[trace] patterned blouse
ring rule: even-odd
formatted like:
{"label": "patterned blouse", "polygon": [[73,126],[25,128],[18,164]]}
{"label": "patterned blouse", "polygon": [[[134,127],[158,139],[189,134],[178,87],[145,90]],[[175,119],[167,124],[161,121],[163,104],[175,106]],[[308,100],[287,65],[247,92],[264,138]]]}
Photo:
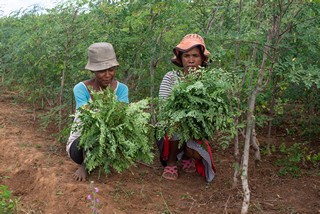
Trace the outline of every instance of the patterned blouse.
{"label": "patterned blouse", "polygon": [[159,91],[159,98],[166,100],[171,93],[173,86],[177,84],[179,82],[180,78],[180,76],[179,71],[171,71],[167,73],[166,73],[161,83]]}

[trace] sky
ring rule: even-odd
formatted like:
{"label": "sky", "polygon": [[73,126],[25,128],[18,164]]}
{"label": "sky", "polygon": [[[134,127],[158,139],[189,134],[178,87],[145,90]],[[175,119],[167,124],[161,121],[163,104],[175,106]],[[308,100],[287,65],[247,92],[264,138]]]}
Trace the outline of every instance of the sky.
{"label": "sky", "polygon": [[21,9],[21,8],[25,9],[32,5],[37,4],[42,7],[47,8],[52,8],[60,1],[50,0],[0,0],[0,15],[6,16],[10,14],[12,12]]}

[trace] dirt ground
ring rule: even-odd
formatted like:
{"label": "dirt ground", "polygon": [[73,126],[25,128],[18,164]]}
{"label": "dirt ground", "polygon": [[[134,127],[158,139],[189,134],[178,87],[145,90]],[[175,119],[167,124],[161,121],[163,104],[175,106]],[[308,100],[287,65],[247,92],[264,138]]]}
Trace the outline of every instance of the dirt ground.
{"label": "dirt ground", "polygon": [[[19,213],[26,213],[31,214],[92,213],[91,203],[87,198],[88,194],[92,194],[92,189],[89,181],[93,181],[92,187],[96,187],[100,190],[95,196],[99,201],[98,205],[99,213],[105,214],[114,213],[218,213],[240,213],[242,201],[241,181],[236,189],[232,189],[232,148],[224,151],[214,146],[214,157],[217,174],[215,180],[209,184],[201,177],[196,174],[188,174],[181,172],[177,181],[167,181],[161,178],[162,169],[157,157],[153,164],[149,166],[143,164],[139,164],[122,174],[113,174],[106,176],[97,172],[92,173],[87,182],[77,182],[72,180],[72,173],[77,169],[77,165],[68,158],[65,152],[65,145],[55,140],[50,133],[41,131],[33,119],[33,115],[29,108],[15,102],[14,96],[3,92],[0,101],[0,184],[7,185],[15,197],[19,198]],[[306,174],[299,178],[285,177],[280,177],[276,174],[278,169],[274,163],[277,158],[276,154],[269,156],[263,156],[259,167],[255,167],[251,162],[249,173],[249,183],[251,190],[251,198],[250,213],[320,213],[320,182],[319,171]],[[274,142],[281,142],[284,140],[280,138]],[[260,144],[265,143],[260,138]]]}

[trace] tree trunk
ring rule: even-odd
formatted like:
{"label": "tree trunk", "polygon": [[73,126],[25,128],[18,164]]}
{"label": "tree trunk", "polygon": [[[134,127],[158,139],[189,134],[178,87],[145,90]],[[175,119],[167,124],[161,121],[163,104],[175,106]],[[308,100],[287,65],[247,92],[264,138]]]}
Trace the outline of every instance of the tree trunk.
{"label": "tree trunk", "polygon": [[252,130],[254,126],[254,113],[253,115],[256,99],[257,90],[254,90],[251,95],[248,102],[248,108],[246,120],[247,122],[244,148],[242,160],[242,172],[241,176],[243,193],[243,200],[241,214],[244,214],[248,213],[248,210],[250,202],[250,192],[248,180],[248,173],[249,159],[250,141],[251,143]]}
{"label": "tree trunk", "polygon": [[271,153],[271,145],[272,139],[271,141],[272,124],[274,116],[274,111],[275,101],[277,94],[276,84],[277,82],[275,79],[274,84],[275,86],[274,86],[271,99],[269,107],[270,109],[269,114],[268,125],[267,142],[267,151],[270,156]]}
{"label": "tree trunk", "polygon": [[[238,130],[239,116],[235,116],[234,120],[234,124],[236,128],[236,133],[234,139],[234,157],[235,161],[233,179],[233,183],[232,187],[235,189],[238,183],[238,178],[240,166],[240,160],[239,145]],[[238,18],[238,22],[237,33],[240,34],[241,28],[241,22],[242,4],[242,0],[240,0],[239,5]],[[239,52],[240,44],[237,42],[235,49],[235,53],[234,70],[237,70],[238,63],[239,57]],[[239,100],[239,92],[235,92],[233,95],[233,96],[238,98]],[[239,110],[239,106],[238,104],[238,109],[236,110]],[[230,110],[233,111],[233,109]]]}
{"label": "tree trunk", "polygon": [[155,71],[153,70],[155,69],[154,56],[156,47],[156,43],[152,48],[151,51],[150,68],[150,90],[151,104],[150,108],[151,112],[151,122],[153,126],[156,122],[154,107],[154,101],[153,103],[154,97],[154,75]]}
{"label": "tree trunk", "polygon": [[[61,78],[61,83],[59,97],[59,106],[61,106],[63,101],[63,94],[65,82],[66,65],[66,60],[65,58],[64,62]],[[60,108],[59,112],[58,125],[58,129],[60,133],[61,129],[62,123],[61,125],[62,117],[62,108]]]}
{"label": "tree trunk", "polygon": [[254,154],[255,159],[255,163],[256,165],[261,161],[261,157],[259,145],[258,141],[256,137],[255,124],[253,124],[253,126],[251,136],[251,144],[255,152],[255,156]]}
{"label": "tree trunk", "polygon": [[237,132],[234,138],[234,158],[235,162],[234,166],[233,181],[232,188],[236,188],[238,185],[238,180],[240,165],[240,161],[239,144],[239,137]]}
{"label": "tree trunk", "polygon": [[[216,15],[219,9],[219,8],[218,6],[214,12],[213,10],[213,14],[208,24],[205,34],[208,35],[212,27],[212,25],[216,17]],[[221,0],[217,3],[220,5],[222,1],[222,0]]]}
{"label": "tree trunk", "polygon": [[[150,59],[150,91],[151,103],[150,107],[151,115],[151,121],[152,125],[155,125],[156,121],[156,118],[154,106],[154,79],[156,64],[156,59],[155,61],[156,53],[156,49],[159,44],[163,32],[162,32],[156,37],[154,36],[152,40],[153,42],[153,47],[151,48]],[[150,28],[152,32],[153,27],[154,29],[155,23],[155,19],[158,15],[156,12],[154,15],[152,8],[150,12],[150,13],[152,16]],[[166,30],[165,28],[164,31]]]}

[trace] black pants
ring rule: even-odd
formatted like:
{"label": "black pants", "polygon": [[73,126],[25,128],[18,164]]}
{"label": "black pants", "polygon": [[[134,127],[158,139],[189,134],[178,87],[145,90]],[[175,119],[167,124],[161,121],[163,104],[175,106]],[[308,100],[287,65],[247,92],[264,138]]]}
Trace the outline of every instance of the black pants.
{"label": "black pants", "polygon": [[82,164],[84,160],[84,153],[83,149],[79,149],[78,146],[80,139],[81,138],[78,138],[72,142],[70,149],[70,156],[72,160],[78,164]]}

